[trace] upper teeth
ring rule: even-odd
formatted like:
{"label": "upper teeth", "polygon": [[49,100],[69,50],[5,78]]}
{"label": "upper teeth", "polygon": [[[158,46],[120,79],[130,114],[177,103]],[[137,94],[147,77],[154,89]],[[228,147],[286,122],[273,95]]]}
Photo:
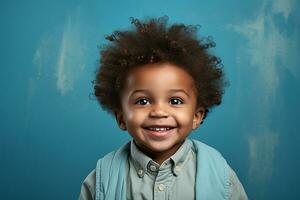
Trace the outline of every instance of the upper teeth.
{"label": "upper teeth", "polygon": [[157,131],[165,131],[171,129],[169,128],[159,128],[149,127],[150,130]]}

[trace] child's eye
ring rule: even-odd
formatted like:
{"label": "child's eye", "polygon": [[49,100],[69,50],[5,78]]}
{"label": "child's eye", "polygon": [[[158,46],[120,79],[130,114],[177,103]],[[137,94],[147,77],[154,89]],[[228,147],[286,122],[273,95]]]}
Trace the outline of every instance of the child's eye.
{"label": "child's eye", "polygon": [[171,104],[176,105],[183,104],[183,101],[179,98],[172,98],[170,101]]}
{"label": "child's eye", "polygon": [[150,101],[149,100],[145,98],[142,98],[138,100],[137,99],[136,104],[142,105],[146,105],[150,103]]}

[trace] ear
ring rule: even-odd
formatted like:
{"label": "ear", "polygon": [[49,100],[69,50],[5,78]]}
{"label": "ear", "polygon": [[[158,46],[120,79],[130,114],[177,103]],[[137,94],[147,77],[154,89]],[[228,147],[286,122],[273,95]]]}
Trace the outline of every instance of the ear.
{"label": "ear", "polygon": [[114,112],[115,118],[116,120],[120,129],[125,131],[126,130],[127,130],[126,124],[123,118],[123,112],[121,111],[116,111]]}
{"label": "ear", "polygon": [[205,108],[201,107],[200,107],[196,109],[193,120],[193,129],[199,128],[198,127],[202,121],[205,113]]}

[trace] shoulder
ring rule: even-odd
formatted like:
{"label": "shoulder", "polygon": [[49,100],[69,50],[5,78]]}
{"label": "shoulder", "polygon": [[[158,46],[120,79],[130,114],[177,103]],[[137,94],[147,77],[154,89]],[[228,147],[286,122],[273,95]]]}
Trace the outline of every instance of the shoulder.
{"label": "shoulder", "polygon": [[[94,200],[96,197],[97,190],[102,191],[103,191],[103,189],[101,183],[104,184],[110,180],[112,174],[114,174],[120,165],[123,161],[127,159],[128,151],[129,153],[130,143],[127,143],[118,149],[109,153],[105,155],[97,161],[96,169],[92,170],[89,174],[85,179],[82,184],[80,193],[79,200]],[[105,181],[100,183],[100,179]],[[98,196],[100,195],[98,191]]]}
{"label": "shoulder", "polygon": [[225,158],[222,155],[219,151],[212,147],[204,143],[194,139],[192,140],[193,146],[193,150],[196,154],[201,155],[202,158],[216,159],[220,159],[224,162],[226,162]]}
{"label": "shoulder", "polygon": [[95,191],[96,177],[96,173],[94,168],[88,175],[83,182],[81,186],[81,192],[80,190],[79,200],[91,200],[95,199]]}
{"label": "shoulder", "polygon": [[[196,140],[192,140],[194,150],[197,155],[197,161],[201,163],[202,170],[206,170],[204,174],[201,175],[201,177],[205,175],[212,170],[214,171],[213,175],[217,175],[218,173],[218,178],[213,180],[218,180],[216,184],[220,180],[226,191],[224,196],[228,196],[230,200],[238,200],[236,199],[244,200],[248,199],[243,187],[236,174],[219,151],[212,147],[202,142]],[[214,176],[209,176],[211,178]]]}
{"label": "shoulder", "polygon": [[107,182],[109,182],[110,179],[113,174],[115,175],[117,171],[122,171],[122,170],[125,166],[125,161],[126,163],[129,154],[130,146],[130,142],[129,142],[118,149],[107,154],[103,157],[99,159],[98,159],[96,167],[96,187],[99,183],[101,187],[100,180]]}
{"label": "shoulder", "polygon": [[112,162],[116,162],[121,160],[125,158],[127,158],[127,156],[129,152],[130,146],[130,142],[129,142],[124,145],[120,147],[120,148],[105,155],[97,161],[97,166],[102,165],[103,163],[107,165]]}
{"label": "shoulder", "polygon": [[109,153],[104,156],[97,161],[96,170],[96,199],[103,199],[106,197],[111,197],[117,194],[116,192],[120,192],[118,194],[118,195],[123,195],[123,193],[121,194],[120,191],[123,191],[123,184],[125,176],[125,169],[130,149],[130,142],[121,147],[117,150]]}
{"label": "shoulder", "polygon": [[205,199],[212,196],[216,199],[228,199],[229,190],[229,166],[219,151],[212,147],[207,145],[202,142],[196,140],[192,140],[194,150],[196,154],[197,161],[196,186],[198,190],[199,195],[202,193],[208,196],[203,197]]}
{"label": "shoulder", "polygon": [[193,144],[193,147],[192,147],[195,152],[199,169],[202,169],[208,171],[213,171],[217,172],[220,176],[224,178],[224,181],[228,183],[229,175],[229,166],[227,162],[220,152],[214,148],[202,142],[196,140],[192,140]]}
{"label": "shoulder", "polygon": [[229,200],[238,200],[236,199],[243,200],[248,200],[248,198],[243,186],[233,169],[230,166],[229,168],[229,177],[230,187]]}

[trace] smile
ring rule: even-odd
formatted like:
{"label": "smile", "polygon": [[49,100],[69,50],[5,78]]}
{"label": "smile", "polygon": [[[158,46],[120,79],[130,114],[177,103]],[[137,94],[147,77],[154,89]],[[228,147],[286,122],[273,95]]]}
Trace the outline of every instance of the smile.
{"label": "smile", "polygon": [[150,128],[145,128],[150,130],[153,131],[166,131],[171,129],[173,128],[168,127],[164,128],[160,128],[148,127]]}
{"label": "smile", "polygon": [[175,129],[175,127],[144,127],[144,130],[146,130],[147,135],[154,139],[160,139],[158,140],[166,138],[173,133],[173,129]]}

